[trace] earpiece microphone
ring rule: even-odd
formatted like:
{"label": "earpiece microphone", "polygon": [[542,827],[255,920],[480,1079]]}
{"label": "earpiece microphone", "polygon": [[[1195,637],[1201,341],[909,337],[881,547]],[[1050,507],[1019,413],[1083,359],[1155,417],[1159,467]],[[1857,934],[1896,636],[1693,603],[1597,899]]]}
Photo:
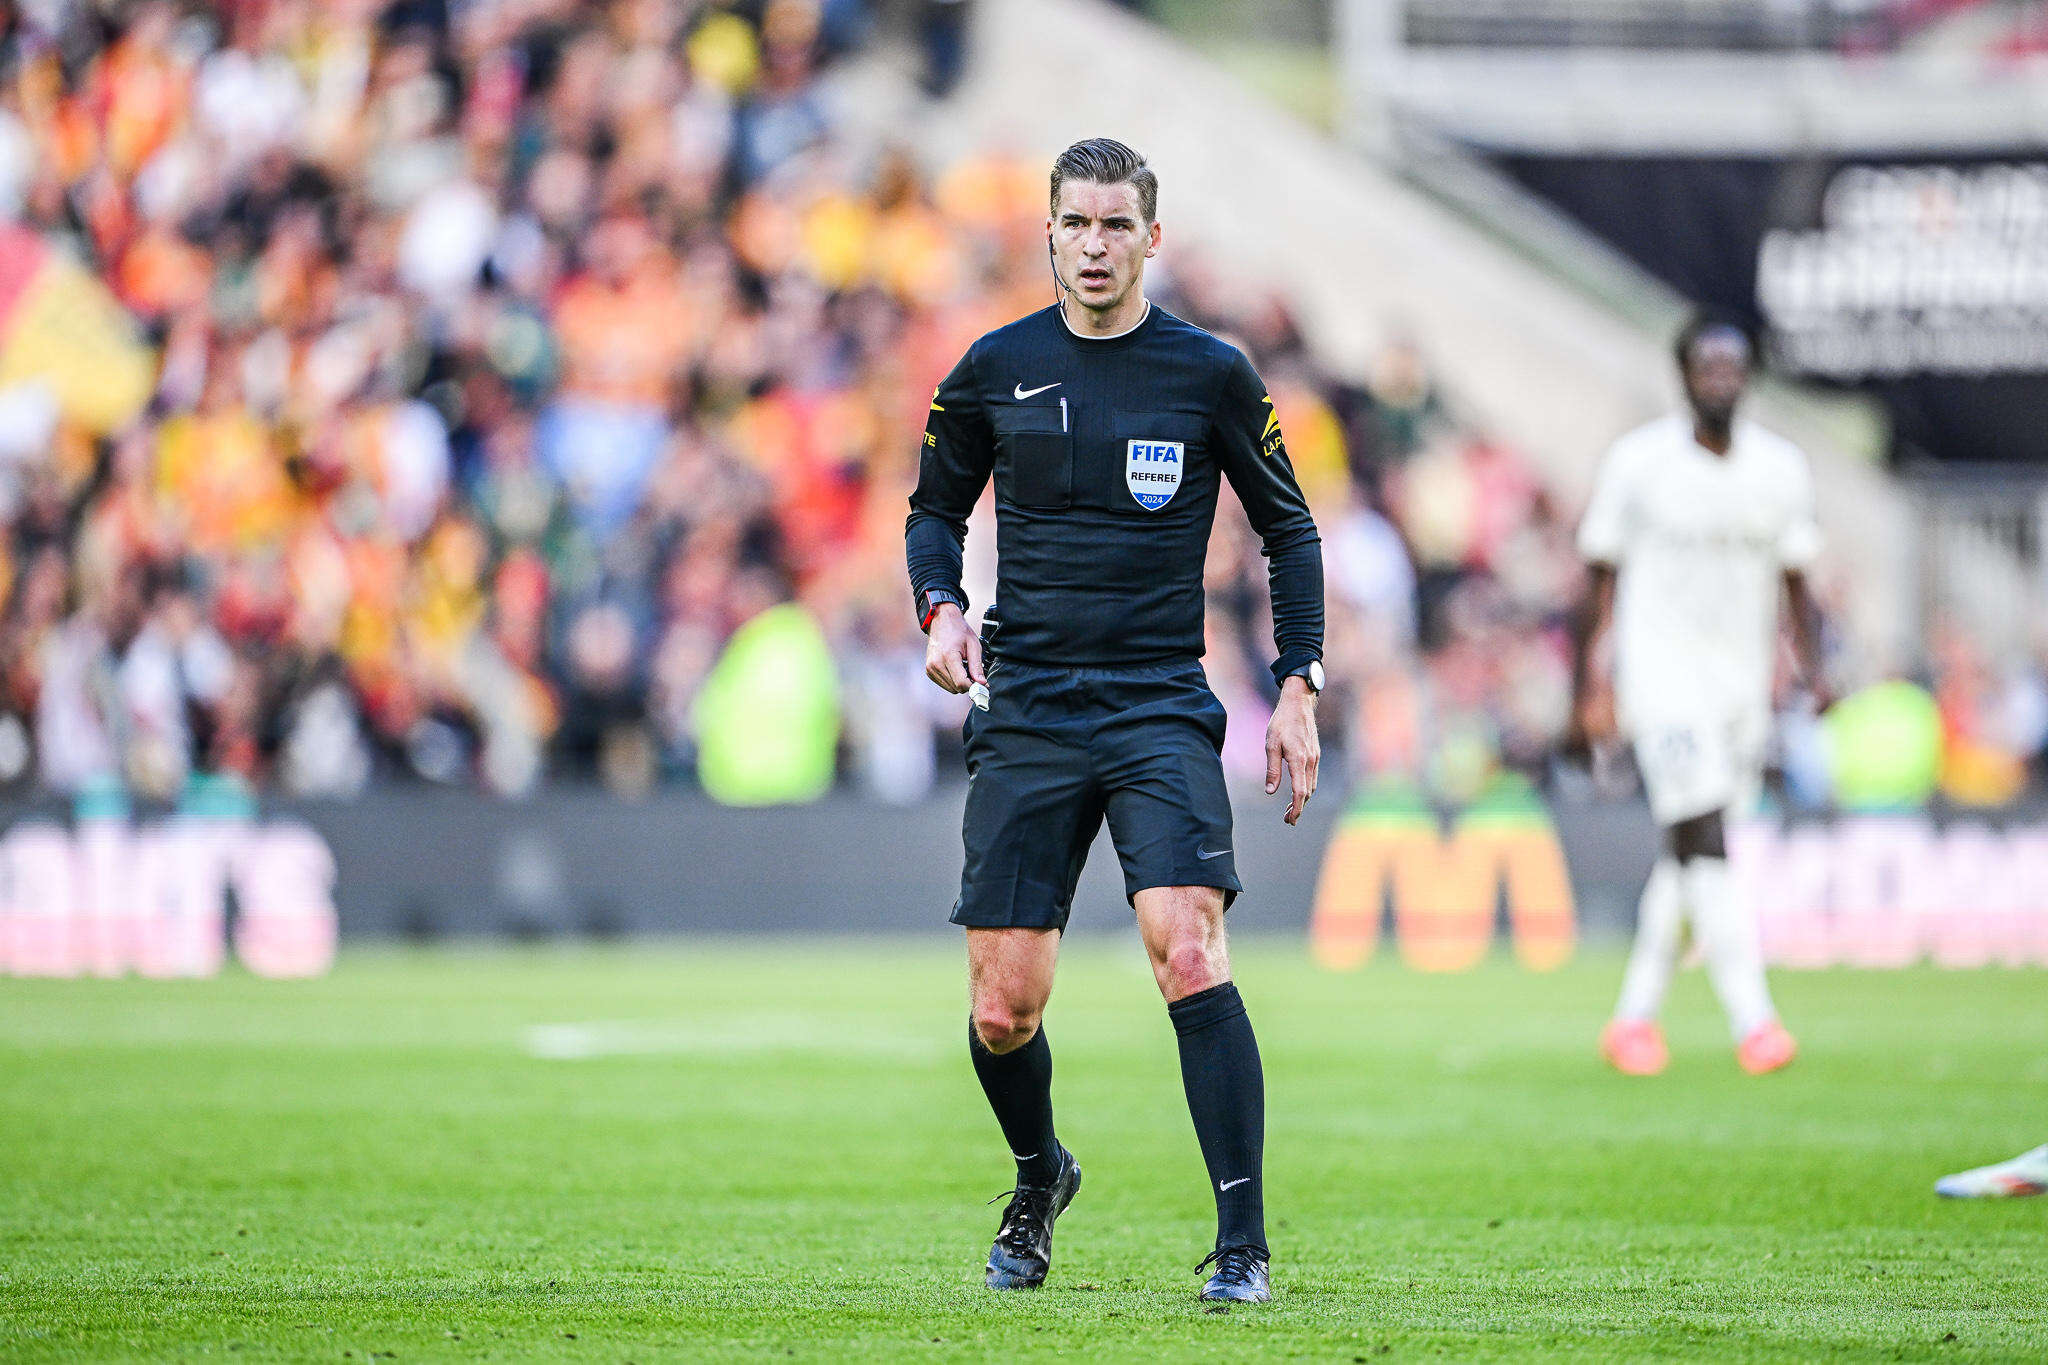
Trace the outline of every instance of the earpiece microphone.
{"label": "earpiece microphone", "polygon": [[1052,240],[1048,237],[1047,242],[1049,262],[1051,270],[1061,295],[1056,301],[1063,303],[1065,295],[1071,294],[1071,289],[1060,275],[1057,266],[1057,259]]}

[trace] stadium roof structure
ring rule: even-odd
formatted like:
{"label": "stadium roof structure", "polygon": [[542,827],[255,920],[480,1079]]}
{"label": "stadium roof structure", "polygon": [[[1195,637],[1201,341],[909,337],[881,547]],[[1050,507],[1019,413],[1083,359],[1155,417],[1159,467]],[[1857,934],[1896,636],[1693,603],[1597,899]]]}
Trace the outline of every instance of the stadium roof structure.
{"label": "stadium roof structure", "polygon": [[1934,152],[2048,147],[2048,60],[2020,41],[2023,7],[1977,0],[1497,0],[1339,0],[1334,9],[1349,136],[1384,143],[1411,125],[1488,150],[1553,154],[1785,155],[1789,153]]}

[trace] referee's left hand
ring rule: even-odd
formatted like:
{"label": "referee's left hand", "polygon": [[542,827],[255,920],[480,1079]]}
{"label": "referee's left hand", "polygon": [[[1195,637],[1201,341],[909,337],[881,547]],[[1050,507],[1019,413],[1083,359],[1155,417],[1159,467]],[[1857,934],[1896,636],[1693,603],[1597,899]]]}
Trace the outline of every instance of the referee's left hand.
{"label": "referee's left hand", "polygon": [[1317,695],[1302,677],[1292,675],[1283,682],[1280,700],[1269,725],[1266,741],[1267,766],[1266,791],[1270,796],[1279,790],[1284,765],[1291,782],[1291,800],[1284,817],[1286,823],[1294,826],[1316,788],[1320,753],[1315,717]]}

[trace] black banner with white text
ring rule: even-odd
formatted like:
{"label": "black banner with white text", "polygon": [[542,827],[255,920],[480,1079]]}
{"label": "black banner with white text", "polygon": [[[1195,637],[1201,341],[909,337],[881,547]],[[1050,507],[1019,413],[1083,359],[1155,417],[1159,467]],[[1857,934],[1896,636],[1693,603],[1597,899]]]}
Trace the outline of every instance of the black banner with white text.
{"label": "black banner with white text", "polygon": [[1888,407],[1898,456],[1954,462],[2048,463],[2048,148],[2032,152],[1938,158],[1865,156],[1837,159],[1505,156],[1496,164],[1689,299],[1740,316],[1760,328],[1774,368],[1791,376],[1870,391]]}

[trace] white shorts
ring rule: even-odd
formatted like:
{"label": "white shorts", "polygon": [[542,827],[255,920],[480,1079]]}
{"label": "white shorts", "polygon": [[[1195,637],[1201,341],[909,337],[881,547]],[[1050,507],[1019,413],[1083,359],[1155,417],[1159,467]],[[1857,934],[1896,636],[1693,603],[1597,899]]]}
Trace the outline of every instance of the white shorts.
{"label": "white shorts", "polygon": [[1656,718],[1633,726],[1636,758],[1656,823],[1664,828],[1719,810],[1746,815],[1759,797],[1769,722],[1750,713],[1704,713],[1686,720]]}

